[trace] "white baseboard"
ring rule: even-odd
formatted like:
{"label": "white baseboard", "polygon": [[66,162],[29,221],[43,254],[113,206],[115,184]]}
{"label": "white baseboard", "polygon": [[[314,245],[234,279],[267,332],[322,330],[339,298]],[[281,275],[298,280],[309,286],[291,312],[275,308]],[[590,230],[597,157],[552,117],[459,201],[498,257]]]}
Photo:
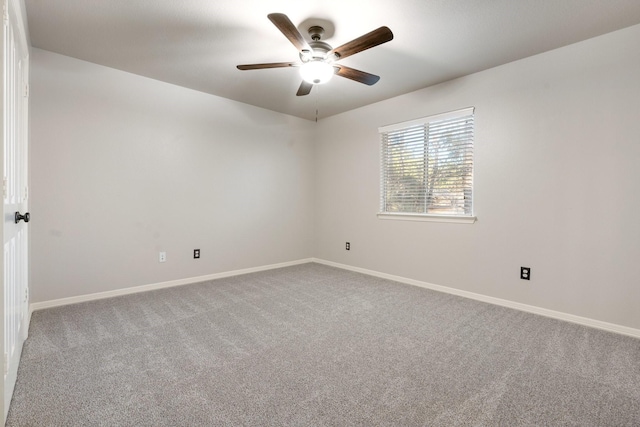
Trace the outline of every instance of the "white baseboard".
{"label": "white baseboard", "polygon": [[433,290],[510,308],[543,316],[586,326],[636,338],[640,338],[640,329],[633,328],[601,321],[565,313],[525,304],[466,291],[416,280],[379,272],[372,270],[361,268],[319,259],[313,258],[313,262],[369,275]]}
{"label": "white baseboard", "polygon": [[163,282],[132,287],[114,290],[77,296],[34,303],[30,304],[30,314],[34,311],[49,308],[114,297],[143,292],[172,287],[198,283],[223,278],[245,274],[275,269],[313,262],[312,258],[249,268],[218,273]]}
{"label": "white baseboard", "polygon": [[228,277],[280,268],[313,262],[386,279],[463,297],[556,319],[633,337],[640,338],[640,330],[633,328],[592,319],[511,301],[412,279],[316,258],[308,258],[294,261],[225,272],[127,288],[41,302],[30,304],[29,319],[32,312],[37,310],[90,301],[166,288],[191,284]]}

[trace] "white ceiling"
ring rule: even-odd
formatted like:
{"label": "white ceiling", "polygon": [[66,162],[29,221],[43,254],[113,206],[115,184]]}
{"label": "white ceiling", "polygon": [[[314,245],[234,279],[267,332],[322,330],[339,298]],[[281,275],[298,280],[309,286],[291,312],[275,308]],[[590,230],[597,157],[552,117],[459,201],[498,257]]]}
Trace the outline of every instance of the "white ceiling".
{"label": "white ceiling", "polygon": [[[640,0],[272,0],[25,0],[31,44],[35,47],[280,112],[313,120],[329,116],[445,81],[640,23]],[[323,40],[336,47],[383,25],[387,26],[395,33],[392,41],[344,59],[339,63],[381,76],[377,85],[369,86],[336,76],[327,84],[314,87],[310,95],[301,97],[295,95],[301,80],[296,67],[245,71],[236,70],[237,64],[290,61],[298,60],[297,51],[266,16],[273,11],[286,14],[306,38],[308,26],[321,24],[328,33]]]}

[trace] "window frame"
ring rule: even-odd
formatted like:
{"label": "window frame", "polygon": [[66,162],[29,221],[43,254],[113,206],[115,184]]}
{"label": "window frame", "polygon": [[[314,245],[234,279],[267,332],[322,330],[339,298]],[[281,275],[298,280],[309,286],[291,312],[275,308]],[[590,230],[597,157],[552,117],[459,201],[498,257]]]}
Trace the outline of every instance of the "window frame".
{"label": "window frame", "polygon": [[[468,107],[461,109],[424,117],[412,120],[379,127],[380,143],[380,192],[379,209],[377,217],[384,220],[423,221],[445,222],[452,223],[473,223],[477,221],[474,210],[473,196],[474,190],[474,170],[475,160],[473,154],[473,145],[475,141],[474,131],[475,125],[473,125],[471,143],[470,154],[472,162],[471,171],[471,210],[470,214],[443,214],[412,212],[395,212],[385,211],[386,202],[385,185],[385,178],[388,165],[385,156],[386,145],[385,136],[392,132],[423,126],[427,129],[430,123],[470,116],[475,120],[475,107]],[[425,151],[428,146],[428,140],[424,140]]]}

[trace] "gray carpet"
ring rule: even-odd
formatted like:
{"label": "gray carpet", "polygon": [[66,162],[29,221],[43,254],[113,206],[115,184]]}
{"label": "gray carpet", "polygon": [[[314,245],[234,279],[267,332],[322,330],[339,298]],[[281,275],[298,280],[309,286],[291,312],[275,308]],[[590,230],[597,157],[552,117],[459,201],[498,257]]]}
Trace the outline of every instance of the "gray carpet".
{"label": "gray carpet", "polygon": [[531,426],[640,426],[640,340],[316,264],[307,264],[197,284],[34,312],[7,424],[11,426]]}

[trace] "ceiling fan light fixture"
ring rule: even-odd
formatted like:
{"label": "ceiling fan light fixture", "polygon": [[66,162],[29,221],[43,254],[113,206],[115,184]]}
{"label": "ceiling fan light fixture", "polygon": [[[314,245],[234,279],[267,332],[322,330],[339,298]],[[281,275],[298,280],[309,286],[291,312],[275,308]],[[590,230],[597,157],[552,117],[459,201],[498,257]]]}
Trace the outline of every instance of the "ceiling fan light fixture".
{"label": "ceiling fan light fixture", "polygon": [[302,35],[288,17],[282,13],[270,13],[268,18],[299,52],[300,62],[281,62],[238,65],[238,70],[250,70],[292,67],[300,67],[300,74],[303,80],[295,96],[304,96],[309,94],[314,85],[326,83],[336,74],[341,77],[371,86],[379,80],[379,76],[345,66],[334,64],[335,62],[355,54],[387,42],[393,39],[393,34],[388,27],[383,26],[336,48],[321,40],[325,32],[321,26],[311,26],[308,31],[312,41],[308,42]]}
{"label": "ceiling fan light fixture", "polygon": [[321,60],[315,60],[315,59],[303,64],[300,68],[300,74],[303,80],[311,84],[323,84],[329,81],[332,77],[334,73],[334,68],[329,64]]}

